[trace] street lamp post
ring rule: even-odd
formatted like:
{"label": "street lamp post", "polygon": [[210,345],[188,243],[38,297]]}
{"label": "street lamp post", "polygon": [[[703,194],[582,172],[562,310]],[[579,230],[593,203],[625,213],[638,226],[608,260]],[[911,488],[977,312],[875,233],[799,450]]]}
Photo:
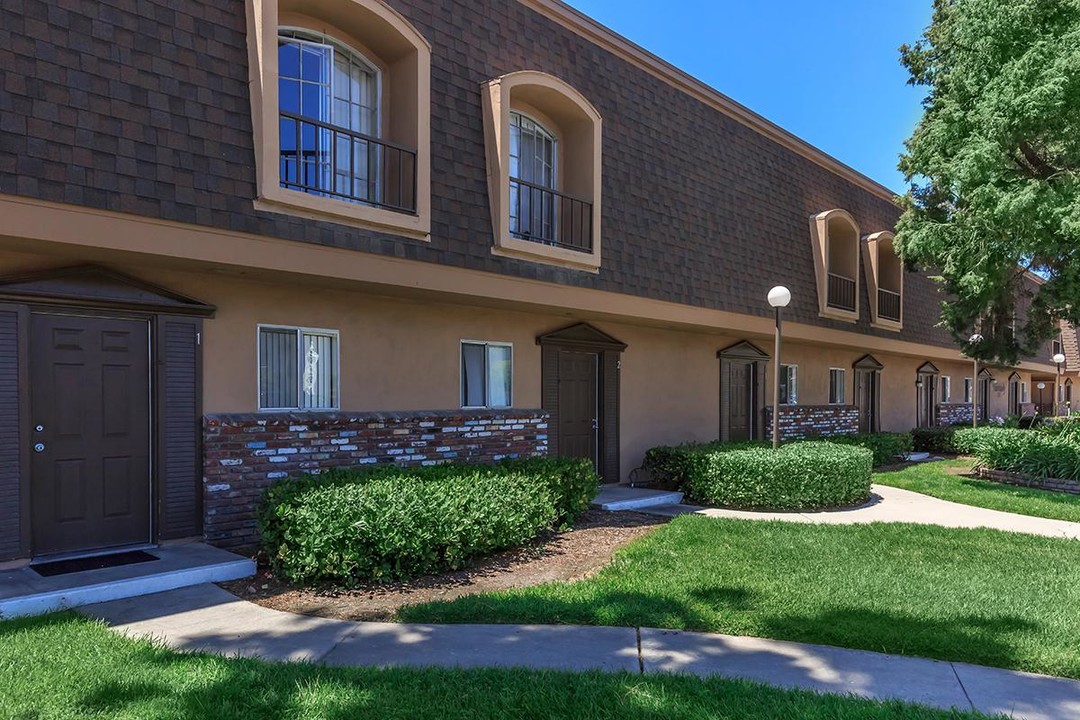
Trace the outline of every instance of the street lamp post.
{"label": "street lamp post", "polygon": [[1066,362],[1066,357],[1061,353],[1057,353],[1051,358],[1057,367],[1057,373],[1055,377],[1054,404],[1054,416],[1058,417],[1060,414],[1061,388],[1062,365]]}
{"label": "street lamp post", "polygon": [[[977,356],[973,353],[973,377],[972,381],[973,387],[972,405],[973,411],[972,426],[977,427],[978,423],[979,385],[979,364]],[[969,345],[976,346],[983,341],[983,337],[981,334],[975,333],[969,339]]]}
{"label": "street lamp post", "polygon": [[768,292],[768,302],[775,311],[775,340],[773,390],[772,439],[774,449],[779,448],[779,392],[781,365],[781,310],[789,305],[791,298],[791,292],[785,286],[776,286]]}

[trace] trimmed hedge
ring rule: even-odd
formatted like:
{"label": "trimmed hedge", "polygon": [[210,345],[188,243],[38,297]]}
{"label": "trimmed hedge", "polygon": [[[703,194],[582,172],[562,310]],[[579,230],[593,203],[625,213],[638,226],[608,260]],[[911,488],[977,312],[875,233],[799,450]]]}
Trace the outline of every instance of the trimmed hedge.
{"label": "trimmed hedge", "polygon": [[962,451],[957,448],[955,441],[955,436],[960,426],[941,426],[930,428],[920,428],[912,430],[913,442],[913,449],[917,452],[927,452],[933,454],[939,453],[954,454]]}
{"label": "trimmed hedge", "polygon": [[913,438],[911,433],[891,433],[881,432],[876,433],[833,436],[821,439],[828,442],[844,445],[851,445],[865,448],[873,452],[873,461],[874,467],[878,467],[893,464],[899,462],[905,454],[911,452],[913,448]]}
{"label": "trimmed hedge", "polygon": [[515,461],[498,466],[448,465],[420,468],[334,469],[316,476],[305,475],[281,481],[268,489],[258,515],[262,545],[275,573],[297,584],[331,583],[348,587],[369,581],[386,582],[459,568],[477,556],[523,545],[554,525],[572,521],[594,496],[599,482],[588,461],[536,459]]}
{"label": "trimmed hedge", "polygon": [[777,451],[768,446],[711,444],[655,448],[647,452],[645,465],[653,475],[676,483],[692,502],[734,508],[769,510],[797,510],[849,506],[866,500],[870,493],[873,453],[865,448],[820,441],[809,441],[783,445]]}

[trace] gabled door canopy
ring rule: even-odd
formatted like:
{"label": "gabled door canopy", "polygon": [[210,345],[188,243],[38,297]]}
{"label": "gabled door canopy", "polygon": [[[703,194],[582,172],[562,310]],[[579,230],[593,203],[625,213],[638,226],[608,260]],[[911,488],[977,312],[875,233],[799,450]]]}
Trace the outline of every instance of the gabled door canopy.
{"label": "gabled door canopy", "polygon": [[771,357],[759,348],[748,341],[742,341],[717,352],[717,357],[728,359],[767,360]]}
{"label": "gabled door canopy", "polygon": [[555,344],[586,349],[624,351],[627,345],[587,323],[580,323],[538,336],[537,345]]}
{"label": "gabled door canopy", "polygon": [[80,265],[0,278],[0,301],[4,301],[39,305],[71,306],[87,308],[129,310],[203,317],[211,317],[216,310],[214,306],[106,268],[93,265]]}

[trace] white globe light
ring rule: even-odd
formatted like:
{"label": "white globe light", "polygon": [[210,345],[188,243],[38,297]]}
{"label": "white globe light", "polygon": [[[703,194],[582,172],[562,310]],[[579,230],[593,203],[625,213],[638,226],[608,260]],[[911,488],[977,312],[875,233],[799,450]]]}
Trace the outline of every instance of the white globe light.
{"label": "white globe light", "polygon": [[983,341],[983,335],[976,333],[971,336],[969,340],[969,344],[977,344]]}
{"label": "white globe light", "polygon": [[1037,387],[1039,390],[1043,390],[1046,388],[1046,384],[1043,382],[1039,382],[1041,383],[1038,383]]}
{"label": "white globe light", "polygon": [[1052,356],[1052,361],[1058,364],[1065,364],[1066,358],[1063,354],[1059,353]]}
{"label": "white globe light", "polygon": [[769,305],[775,308],[783,308],[788,306],[791,300],[791,294],[787,287],[781,286],[776,286],[769,291],[768,296]]}

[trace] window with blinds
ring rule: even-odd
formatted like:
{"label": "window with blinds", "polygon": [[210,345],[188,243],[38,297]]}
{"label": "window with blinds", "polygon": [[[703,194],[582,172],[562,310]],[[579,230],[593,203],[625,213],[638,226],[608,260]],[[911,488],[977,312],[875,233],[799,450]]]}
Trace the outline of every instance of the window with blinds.
{"label": "window with blinds", "polygon": [[941,402],[946,404],[951,403],[951,377],[947,376],[941,377]]}
{"label": "window with blinds", "polygon": [[464,341],[461,344],[461,400],[463,408],[507,408],[512,406],[512,344]]}
{"label": "window with blinds", "polygon": [[270,326],[260,326],[258,347],[259,361],[259,410],[336,410],[339,404],[338,391],[338,335],[336,331]]}
{"label": "window with blinds", "polygon": [[829,404],[844,404],[846,401],[846,373],[845,369],[839,368],[830,368],[830,375],[829,398]]}
{"label": "window with blinds", "polygon": [[797,382],[797,373],[798,367],[795,365],[781,365],[779,391],[779,400],[780,404],[797,404],[798,399]]}
{"label": "window with blinds", "polygon": [[964,403],[973,403],[973,380],[970,378],[964,378]]}

